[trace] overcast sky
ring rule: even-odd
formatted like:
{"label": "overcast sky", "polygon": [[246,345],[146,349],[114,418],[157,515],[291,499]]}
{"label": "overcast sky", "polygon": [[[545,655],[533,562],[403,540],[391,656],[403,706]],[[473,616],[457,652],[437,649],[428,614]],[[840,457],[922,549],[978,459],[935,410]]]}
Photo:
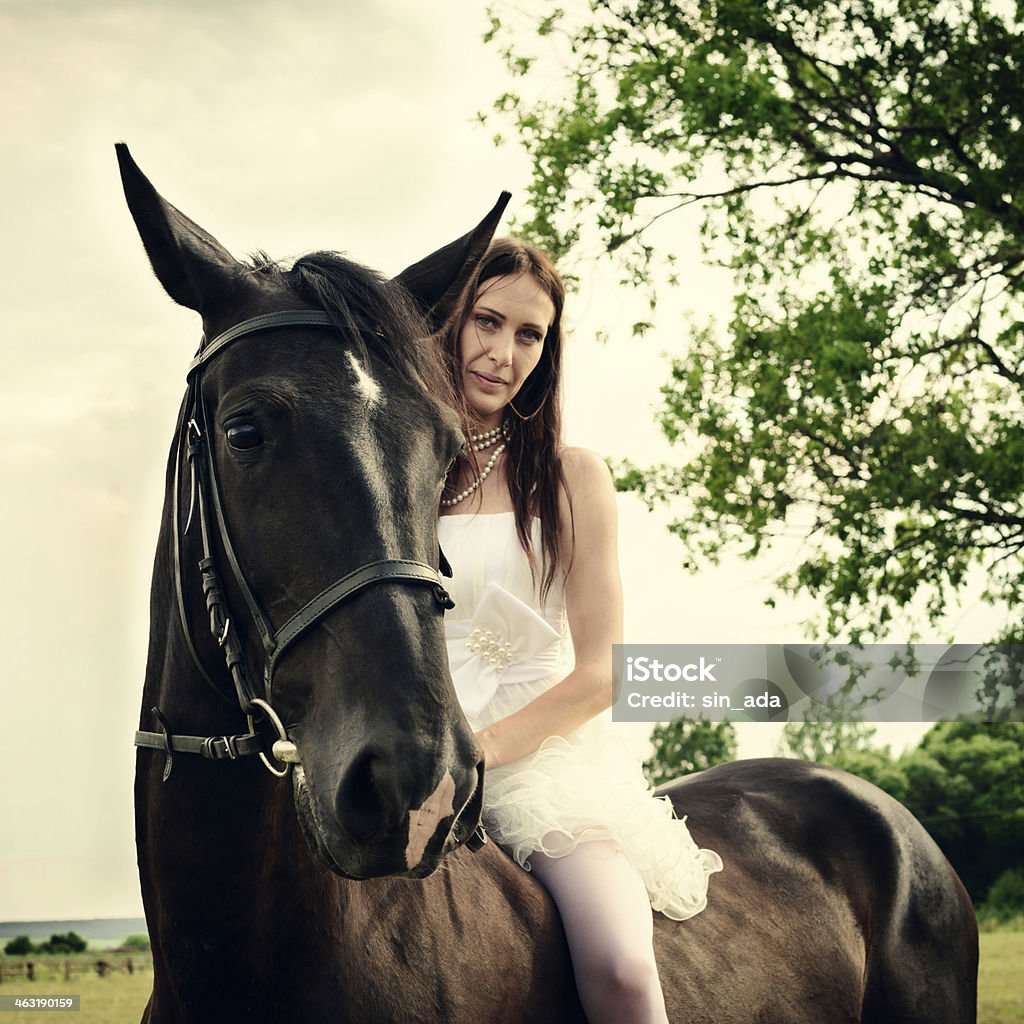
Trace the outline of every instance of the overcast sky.
{"label": "overcast sky", "polygon": [[[148,585],[162,493],[162,472],[187,364],[199,337],[199,318],[169,301],[152,276],[121,193],[112,144],[122,139],[159,190],[239,256],[258,248],[283,258],[317,248],[338,248],[391,274],[474,224],[506,187],[521,205],[528,164],[515,149],[497,151],[473,118],[505,85],[497,52],[480,41],[487,22],[478,2],[423,4],[385,0],[304,2],[0,0],[3,239],[0,255],[4,365],[0,411],[3,665],[2,795],[0,799],[0,921],[141,914],[132,831],[133,730],[137,727],[148,623]],[[705,316],[725,309],[728,282],[700,266],[694,246],[669,318],[642,344],[627,337],[632,298],[617,288],[612,268],[596,266],[569,312],[568,440],[612,456],[657,457],[662,449],[651,419],[667,351],[681,351],[687,333],[679,309]],[[621,500],[622,552],[627,601],[627,640],[800,642],[811,605],[782,600],[772,613],[762,602],[794,552],[777,552],[753,566],[733,562],[694,577],[677,570],[681,549],[635,501]],[[742,754],[771,753],[778,730],[746,726]],[[985,612],[973,607],[955,622],[964,640],[984,639]],[[890,735],[897,744],[921,732],[897,728]],[[612,336],[603,348],[592,339],[599,328]]]}

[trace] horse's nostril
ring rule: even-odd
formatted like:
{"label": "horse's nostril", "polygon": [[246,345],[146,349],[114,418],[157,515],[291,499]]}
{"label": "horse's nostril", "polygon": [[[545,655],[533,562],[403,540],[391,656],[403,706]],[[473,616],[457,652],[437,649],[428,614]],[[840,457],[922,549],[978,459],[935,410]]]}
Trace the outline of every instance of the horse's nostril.
{"label": "horse's nostril", "polygon": [[395,830],[405,814],[406,808],[398,798],[392,769],[387,758],[376,750],[366,750],[354,759],[343,779],[338,791],[337,810],[339,819],[349,836],[358,841],[364,841]]}

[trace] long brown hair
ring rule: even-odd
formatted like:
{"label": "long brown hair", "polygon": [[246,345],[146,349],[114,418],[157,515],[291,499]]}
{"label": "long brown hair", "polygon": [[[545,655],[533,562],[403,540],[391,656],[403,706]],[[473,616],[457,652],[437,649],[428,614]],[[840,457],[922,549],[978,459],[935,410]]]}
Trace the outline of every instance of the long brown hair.
{"label": "long brown hair", "polygon": [[[479,270],[463,298],[463,306],[441,338],[451,383],[458,395],[463,396],[462,375],[459,341],[463,327],[469,320],[481,285],[492,278],[530,273],[544,289],[554,305],[554,317],[544,339],[539,362],[509,406],[505,418],[510,430],[506,451],[506,476],[514,511],[517,536],[536,578],[537,561],[532,542],[531,516],[537,516],[541,522],[542,570],[540,596],[545,599],[560,565],[562,552],[559,537],[559,496],[565,485],[561,462],[562,426],[561,421],[562,321],[565,293],[564,284],[550,257],[535,247],[512,237],[495,239],[480,262]],[[463,399],[462,411],[467,437],[474,420],[472,410]],[[444,493],[450,494],[458,470],[454,466]]]}

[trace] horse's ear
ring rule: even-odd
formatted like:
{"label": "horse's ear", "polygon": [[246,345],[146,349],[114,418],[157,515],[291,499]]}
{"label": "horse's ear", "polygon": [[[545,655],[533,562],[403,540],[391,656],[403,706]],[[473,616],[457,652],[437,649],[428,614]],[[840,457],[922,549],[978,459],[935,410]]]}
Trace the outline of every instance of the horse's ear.
{"label": "horse's ear", "polygon": [[395,279],[415,297],[426,314],[432,328],[436,330],[452,315],[465,288],[476,269],[492,238],[498,223],[511,197],[511,192],[503,191],[495,205],[482,221],[471,231],[404,270]]}
{"label": "horse's ear", "polygon": [[169,295],[178,303],[201,313],[208,310],[214,296],[223,294],[238,277],[241,266],[217,240],[161,197],[134,161],[125,143],[116,143],[116,150],[125,196],[155,274]]}

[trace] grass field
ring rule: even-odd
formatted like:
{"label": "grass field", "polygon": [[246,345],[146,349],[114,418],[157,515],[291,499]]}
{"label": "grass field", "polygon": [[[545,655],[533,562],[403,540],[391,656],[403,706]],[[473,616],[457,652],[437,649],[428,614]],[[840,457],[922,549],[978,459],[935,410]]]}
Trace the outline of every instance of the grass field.
{"label": "grass field", "polygon": [[[0,989],[0,994],[56,995],[77,994],[81,996],[81,1012],[70,1015],[58,1012],[4,1012],[1,1024],[60,1024],[138,1024],[149,995],[152,977],[148,971],[138,971],[131,976],[121,972],[102,978],[88,974],[70,982],[47,981],[6,983]],[[995,932],[981,935],[981,965],[978,1024],[1024,1024],[1024,932]]]}
{"label": "grass field", "polygon": [[1024,932],[1001,931],[980,935],[979,1006],[979,1024],[1024,1024]]}
{"label": "grass field", "polygon": [[152,988],[152,973],[138,971],[131,975],[120,973],[101,978],[94,974],[81,976],[69,981],[6,982],[0,989],[0,995],[79,995],[81,999],[81,1012],[11,1011],[0,1014],[3,1024],[48,1024],[52,1022],[75,1024],[138,1024]]}

